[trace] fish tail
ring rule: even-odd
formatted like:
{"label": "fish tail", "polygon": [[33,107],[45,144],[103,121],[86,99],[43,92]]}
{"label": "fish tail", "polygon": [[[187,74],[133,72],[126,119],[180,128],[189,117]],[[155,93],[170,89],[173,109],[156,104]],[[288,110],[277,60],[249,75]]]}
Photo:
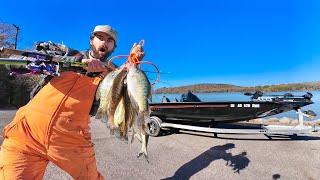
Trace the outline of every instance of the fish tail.
{"label": "fish tail", "polygon": [[132,144],[134,142],[135,136],[135,132],[134,128],[130,128],[132,129],[132,133],[130,143]]}
{"label": "fish tail", "polygon": [[127,126],[124,120],[120,125],[119,127],[120,135],[120,136],[125,138],[127,135]]}
{"label": "fish tail", "polygon": [[142,128],[144,132],[144,133],[148,132],[148,126],[150,125],[148,125],[150,122],[150,111],[151,113],[150,108],[147,109],[147,110],[143,112],[143,118],[142,116],[143,120]]}
{"label": "fish tail", "polygon": [[110,129],[114,129],[115,127],[114,121],[114,117],[112,116],[108,116],[108,124],[110,128]]}
{"label": "fish tail", "polygon": [[99,108],[96,113],[95,118],[97,119],[101,119],[103,115],[102,110],[103,109]]}

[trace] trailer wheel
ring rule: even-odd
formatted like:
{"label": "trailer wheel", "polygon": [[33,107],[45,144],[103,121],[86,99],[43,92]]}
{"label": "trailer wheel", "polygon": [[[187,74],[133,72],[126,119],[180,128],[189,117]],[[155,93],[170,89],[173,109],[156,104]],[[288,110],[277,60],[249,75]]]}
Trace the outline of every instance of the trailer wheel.
{"label": "trailer wheel", "polygon": [[161,125],[160,127],[162,121],[161,120],[161,119],[155,116],[151,116],[153,117],[150,117],[148,125],[148,131],[147,133],[151,136],[155,137],[159,135],[161,129]]}

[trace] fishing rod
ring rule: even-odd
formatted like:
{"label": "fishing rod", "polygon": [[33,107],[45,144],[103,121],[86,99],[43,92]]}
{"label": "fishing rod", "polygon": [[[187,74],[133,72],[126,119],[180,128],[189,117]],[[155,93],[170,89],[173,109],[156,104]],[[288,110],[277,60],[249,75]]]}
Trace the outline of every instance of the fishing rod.
{"label": "fishing rod", "polygon": [[[36,42],[36,48],[37,52],[31,51],[25,51],[1,47],[0,50],[0,65],[9,65],[11,70],[14,69],[23,69],[24,74],[42,74],[54,76],[60,76],[60,71],[69,70],[83,71],[87,65],[86,63],[79,62],[83,57],[83,55],[77,56],[67,56],[70,50],[64,45],[54,43],[50,42]],[[104,62],[105,67],[114,71],[117,68],[113,68],[112,61],[116,59],[126,58],[127,59],[126,63],[133,63],[139,66],[142,64],[147,64],[152,66],[156,70],[157,76],[154,82],[150,83],[153,85],[159,82],[160,76],[160,72],[156,65],[149,61],[140,61],[134,54],[127,55],[119,55],[111,57],[105,64]],[[133,47],[137,45],[142,47],[144,44],[144,40],[142,40],[137,44],[135,43]],[[18,73],[12,72],[9,74],[13,75],[20,74]],[[13,68],[10,67],[13,66]]]}
{"label": "fishing rod", "polygon": [[[169,87],[173,86],[173,85],[169,83],[164,81],[158,80],[157,83],[161,83],[169,86]],[[152,78],[148,77],[148,79],[156,81],[156,78]]]}
{"label": "fishing rod", "polygon": [[171,72],[161,72],[163,71],[158,72],[154,71],[142,70],[146,73],[152,73],[157,74],[155,73],[166,74],[171,74]]}
{"label": "fishing rod", "polygon": [[19,50],[1,47],[0,50],[0,65],[4,65],[8,66],[13,72],[9,73],[12,75],[20,74],[13,71],[18,71],[18,72],[22,70],[24,73],[22,74],[42,74],[54,76],[59,76],[61,71],[69,70],[82,71],[88,65],[85,63],[79,62],[83,57],[83,55],[79,56],[67,56],[67,50],[65,55],[62,56],[60,55],[45,54],[40,52],[26,51]]}

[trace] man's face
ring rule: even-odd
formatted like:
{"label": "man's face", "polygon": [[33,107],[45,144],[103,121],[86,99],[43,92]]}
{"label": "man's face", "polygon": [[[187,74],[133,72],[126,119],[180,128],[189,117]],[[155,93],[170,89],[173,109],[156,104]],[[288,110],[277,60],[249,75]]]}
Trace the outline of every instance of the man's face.
{"label": "man's face", "polygon": [[101,59],[105,58],[106,55],[113,51],[115,47],[115,43],[112,37],[105,33],[101,32],[96,32],[93,38],[93,39],[90,40],[90,44],[93,52],[96,57],[97,58]]}

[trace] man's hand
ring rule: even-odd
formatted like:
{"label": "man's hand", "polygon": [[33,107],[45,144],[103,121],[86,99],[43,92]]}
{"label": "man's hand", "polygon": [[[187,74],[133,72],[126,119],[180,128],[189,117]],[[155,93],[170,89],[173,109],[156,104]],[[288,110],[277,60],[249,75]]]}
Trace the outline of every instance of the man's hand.
{"label": "man's hand", "polygon": [[143,45],[143,44],[141,45],[140,43],[138,44],[135,43],[132,48],[130,52],[130,56],[128,57],[133,58],[135,58],[131,60],[135,61],[137,60],[141,61],[143,58],[145,54],[142,47]]}
{"label": "man's hand", "polygon": [[88,72],[100,72],[107,71],[106,67],[105,67],[99,59],[82,59],[82,63],[88,64],[87,65],[87,67],[85,68],[87,71]]}

